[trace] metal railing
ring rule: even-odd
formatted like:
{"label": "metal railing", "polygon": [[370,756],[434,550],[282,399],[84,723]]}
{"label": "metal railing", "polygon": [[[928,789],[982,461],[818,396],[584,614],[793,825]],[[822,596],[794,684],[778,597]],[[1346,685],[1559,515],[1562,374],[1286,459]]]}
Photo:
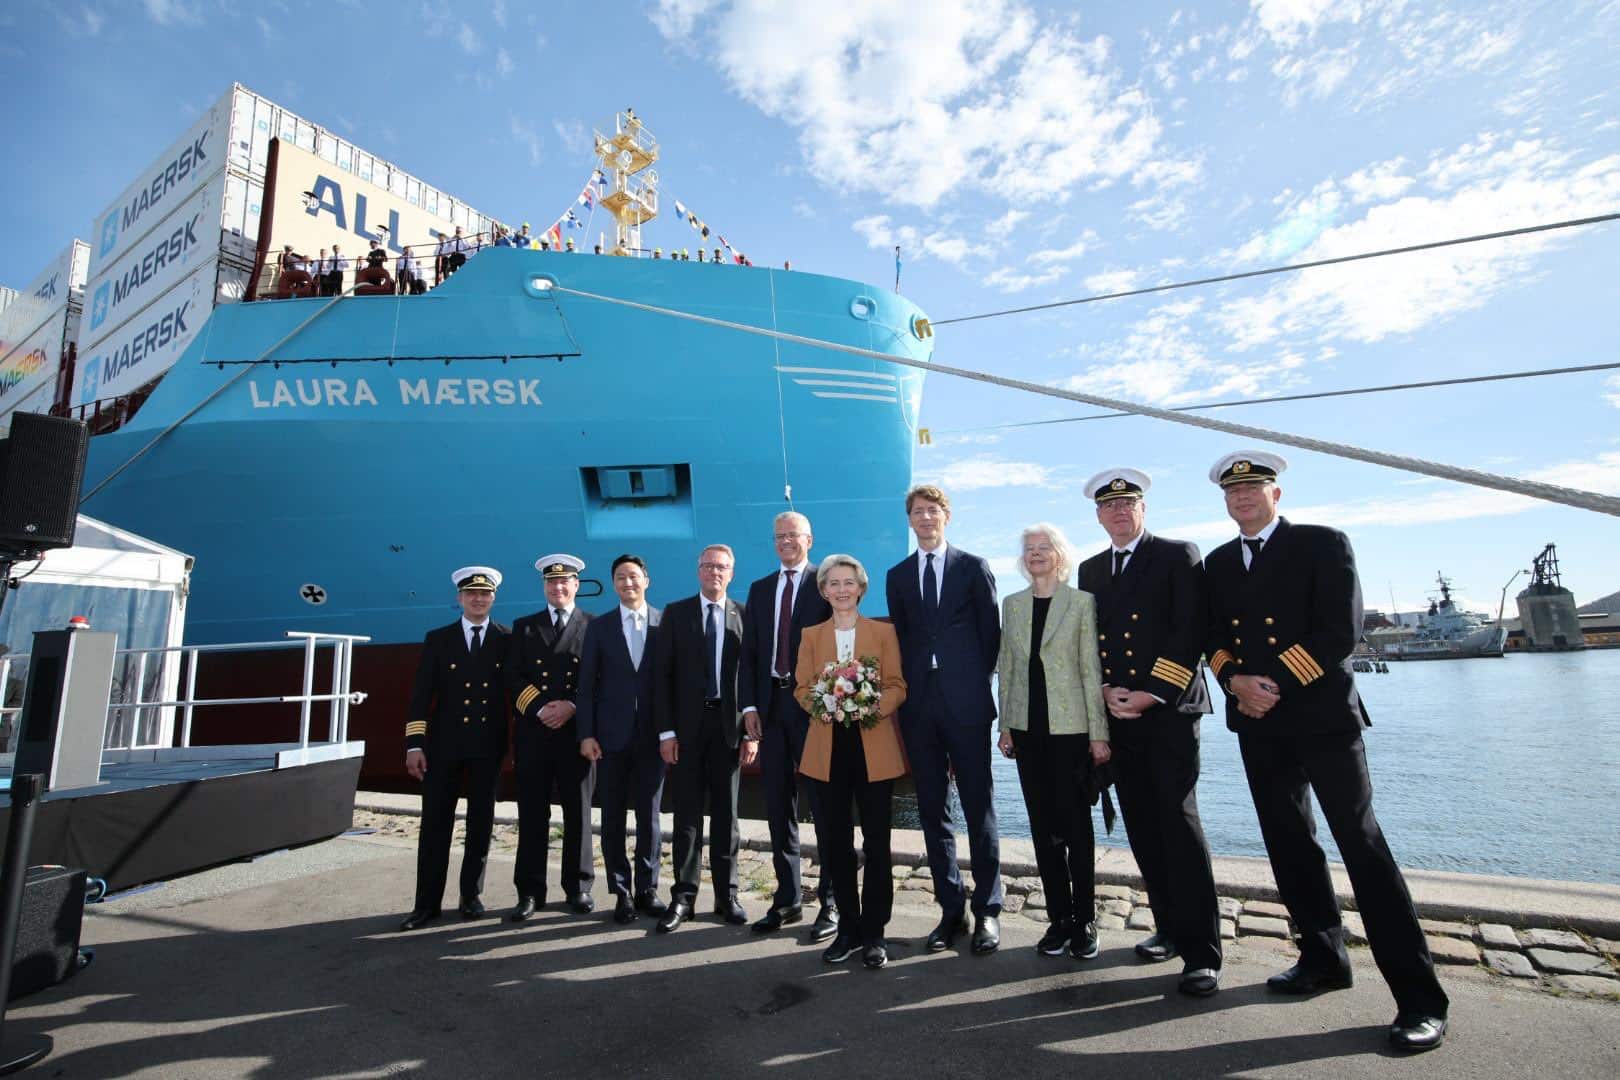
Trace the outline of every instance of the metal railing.
{"label": "metal railing", "polygon": [[[347,741],[350,706],[364,702],[368,694],[350,689],[354,644],[370,642],[367,636],[289,630],[287,640],[118,650],[115,656],[121,658],[126,676],[132,663],[135,671],[133,700],[109,703],[104,750],[162,749],[174,744],[172,724],[159,721],[155,738],[143,742],[140,736],[153,710],[180,710],[181,718],[179,747],[190,748],[195,709],[213,706],[276,705],[300,705],[298,748],[308,750],[313,710],[317,703],[327,704],[328,729],[326,743],[341,744]],[[301,694],[198,699],[195,692],[201,655],[300,648],[303,652]],[[148,671],[155,657],[160,670],[174,655],[185,664],[185,687],[180,697],[164,701],[157,689],[165,684],[161,676],[153,680],[153,699],[147,700]],[[327,647],[332,649],[331,691],[314,693],[318,650]],[[0,696],[9,688],[13,662],[27,660],[30,654],[0,655]],[[9,720],[22,709],[20,705],[0,708],[0,721]]]}

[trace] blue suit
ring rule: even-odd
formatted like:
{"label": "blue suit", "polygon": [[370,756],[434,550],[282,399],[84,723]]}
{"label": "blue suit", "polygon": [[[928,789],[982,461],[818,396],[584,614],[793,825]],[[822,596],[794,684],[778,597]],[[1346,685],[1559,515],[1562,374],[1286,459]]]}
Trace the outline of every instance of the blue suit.
{"label": "blue suit", "polygon": [[900,641],[903,668],[910,694],[900,710],[900,728],[917,791],[918,809],[937,899],[947,916],[961,911],[969,905],[959,869],[947,801],[950,771],[954,771],[972,858],[974,881],[971,909],[977,915],[999,915],[1003,896],[990,759],[995,706],[990,686],[999,652],[1001,630],[993,575],[983,558],[946,544],[935,612],[927,614],[920,582],[921,553],[914,553],[889,570],[886,581],[887,606]]}
{"label": "blue suit", "polygon": [[[662,611],[648,605],[646,635],[640,667],[633,664],[619,606],[592,619],[585,631],[574,721],[579,739],[596,738],[604,754],[597,764],[597,788],[602,816],[601,844],[610,893],[635,896],[657,890],[661,842],[660,807],[664,770],[653,712],[654,654]],[[625,849],[625,811],[633,805],[637,817],[634,876]]]}

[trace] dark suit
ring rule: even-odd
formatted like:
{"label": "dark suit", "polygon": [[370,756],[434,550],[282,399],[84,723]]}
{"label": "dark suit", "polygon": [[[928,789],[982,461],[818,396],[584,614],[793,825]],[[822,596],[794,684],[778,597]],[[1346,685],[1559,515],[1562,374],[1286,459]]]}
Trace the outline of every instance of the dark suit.
{"label": "dark suit", "polygon": [[728,599],[715,613],[715,627],[720,646],[720,669],[714,698],[709,695],[713,655],[706,642],[704,598],[696,596],[669,604],[664,610],[657,640],[653,698],[655,726],[660,733],[674,731],[680,754],[670,773],[674,805],[672,864],[676,880],[671,894],[694,903],[700,882],[704,802],[708,796],[710,819],[709,863],[717,904],[735,896],[738,886],[736,859],[739,843],[737,808],[740,763],[738,751],[742,730],[737,684],[743,629],[744,607]]}
{"label": "dark suit", "polygon": [[946,545],[935,613],[926,614],[920,582],[921,552],[914,553],[887,571],[886,590],[889,613],[898,635],[909,696],[900,711],[900,728],[917,792],[918,808],[937,900],[947,915],[962,911],[968,903],[959,868],[947,802],[949,774],[953,770],[964,814],[974,872],[973,913],[999,915],[1003,895],[999,871],[999,849],[990,760],[995,705],[990,684],[998,657],[1001,631],[993,576],[985,559]]}
{"label": "dark suit", "polygon": [[[776,606],[780,583],[780,569],[750,585],[744,615],[744,629],[738,691],[742,709],[755,708],[759,714],[762,734],[759,758],[777,885],[773,906],[799,905],[802,894],[801,861],[798,822],[798,772],[810,719],[794,698],[794,675],[803,629],[830,619],[832,610],[815,585],[816,564],[810,563],[796,576],[786,669],[775,671],[777,619]],[[818,888],[819,899],[826,904],[832,892],[827,875],[822,875]],[[813,820],[819,812],[819,793],[812,788],[807,792]]]}
{"label": "dark suit", "polygon": [[1368,720],[1354,683],[1350,655],[1362,629],[1362,599],[1352,551],[1344,533],[1320,526],[1294,525],[1282,518],[1248,570],[1237,538],[1213,550],[1205,561],[1211,613],[1206,641],[1211,669],[1224,689],[1236,675],[1265,675],[1280,688],[1280,701],[1258,720],[1240,714],[1235,696],[1227,696],[1227,723],[1238,734],[1246,772],[1279,893],[1300,933],[1300,964],[1316,972],[1348,972],[1342,923],[1324,852],[1317,842],[1309,792],[1314,792],[1344,859],[1374,956],[1402,1012],[1444,1018],[1449,1002],[1440,985],[1407,888],[1375,816],[1362,736]]}
{"label": "dark suit", "polygon": [[564,823],[560,884],[564,894],[589,893],[595,876],[589,815],[596,774],[592,763],[580,756],[575,718],[552,730],[539,721],[540,710],[551,701],[576,701],[581,653],[590,615],[576,607],[559,636],[549,607],[513,623],[506,686],[515,703],[514,770],[518,788],[519,842],[513,879],[518,894],[545,903],[553,788],[557,793]]}
{"label": "dark suit", "polygon": [[[655,655],[661,615],[659,609],[648,606],[646,634],[641,665],[633,665],[620,606],[594,619],[586,629],[582,652],[575,721],[578,739],[596,738],[604,755],[597,763],[597,784],[601,813],[601,844],[610,893],[637,896],[657,889],[662,837],[659,815],[664,773],[653,715]],[[625,849],[625,813],[633,806],[637,818],[634,874]]]}
{"label": "dark suit", "polygon": [[1099,652],[1107,685],[1154,694],[1164,701],[1135,719],[1110,719],[1113,773],[1132,851],[1145,882],[1157,929],[1171,938],[1188,969],[1220,969],[1222,962],[1217,901],[1208,847],[1201,824],[1195,791],[1200,772],[1200,715],[1210,710],[1208,691],[1200,663],[1207,620],[1207,596],[1198,547],[1143,532],[1117,580],[1113,574],[1113,553],[1110,547],[1079,565],[1079,587],[1096,597]]}
{"label": "dark suit", "polygon": [[408,709],[406,750],[423,750],[427,760],[418,848],[416,911],[438,910],[442,904],[457,801],[463,773],[467,782],[467,823],[459,887],[462,897],[477,897],[481,892],[492,832],[496,786],[508,739],[508,711],[502,682],[508,631],[492,620],[487,622],[477,660],[470,658],[461,620],[428,632],[424,639]]}

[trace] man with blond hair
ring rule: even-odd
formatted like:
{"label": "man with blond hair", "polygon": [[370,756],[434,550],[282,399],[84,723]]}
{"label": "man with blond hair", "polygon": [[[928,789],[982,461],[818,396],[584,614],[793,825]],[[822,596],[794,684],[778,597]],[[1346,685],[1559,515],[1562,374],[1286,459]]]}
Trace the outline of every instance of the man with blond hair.
{"label": "man with blond hair", "polygon": [[[919,815],[942,920],[925,941],[928,952],[945,951],[965,929],[968,906],[976,917],[972,940],[973,953],[988,954],[999,948],[999,917],[1003,896],[990,757],[996,708],[991,689],[1001,636],[994,577],[985,559],[945,543],[945,531],[951,516],[948,496],[935,485],[918,485],[906,494],[906,510],[918,549],[887,572],[886,589],[889,614],[899,636],[908,696],[900,711],[901,732],[916,787]],[[960,873],[947,802],[949,781],[953,774],[961,802],[972,861],[974,886],[970,899]]]}

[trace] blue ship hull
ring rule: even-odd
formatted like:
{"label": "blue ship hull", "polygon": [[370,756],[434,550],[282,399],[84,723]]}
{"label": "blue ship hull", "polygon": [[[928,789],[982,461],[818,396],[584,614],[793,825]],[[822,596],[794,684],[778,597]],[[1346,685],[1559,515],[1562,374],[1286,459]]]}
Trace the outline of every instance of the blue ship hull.
{"label": "blue ship hull", "polygon": [[[456,614],[449,572],[470,562],[493,565],[506,575],[495,616],[505,622],[545,604],[534,560],[551,551],[575,552],[603,582],[615,555],[634,551],[649,562],[653,604],[695,593],[697,553],[706,542],[730,543],[737,551],[736,595],[773,566],[772,517],[792,504],[814,523],[815,555],[851,551],[878,573],[908,551],[903,494],[910,481],[923,374],[916,369],[537,289],[536,274],[574,289],[923,360],[932,346],[912,329],[921,312],[905,298],[850,281],[798,272],[498,249],[484,252],[425,297],[346,297],[321,314],[325,299],[223,305],[128,425],[92,441],[87,492],[210,394],[236,380],[87,501],[85,511],[196,556],[185,636],[190,644],[279,639],[289,628],[369,635],[378,644],[414,642]],[[588,611],[611,607],[610,596],[581,602]],[[877,589],[865,609],[882,614],[882,592]],[[288,336],[266,363],[242,370]]]}

